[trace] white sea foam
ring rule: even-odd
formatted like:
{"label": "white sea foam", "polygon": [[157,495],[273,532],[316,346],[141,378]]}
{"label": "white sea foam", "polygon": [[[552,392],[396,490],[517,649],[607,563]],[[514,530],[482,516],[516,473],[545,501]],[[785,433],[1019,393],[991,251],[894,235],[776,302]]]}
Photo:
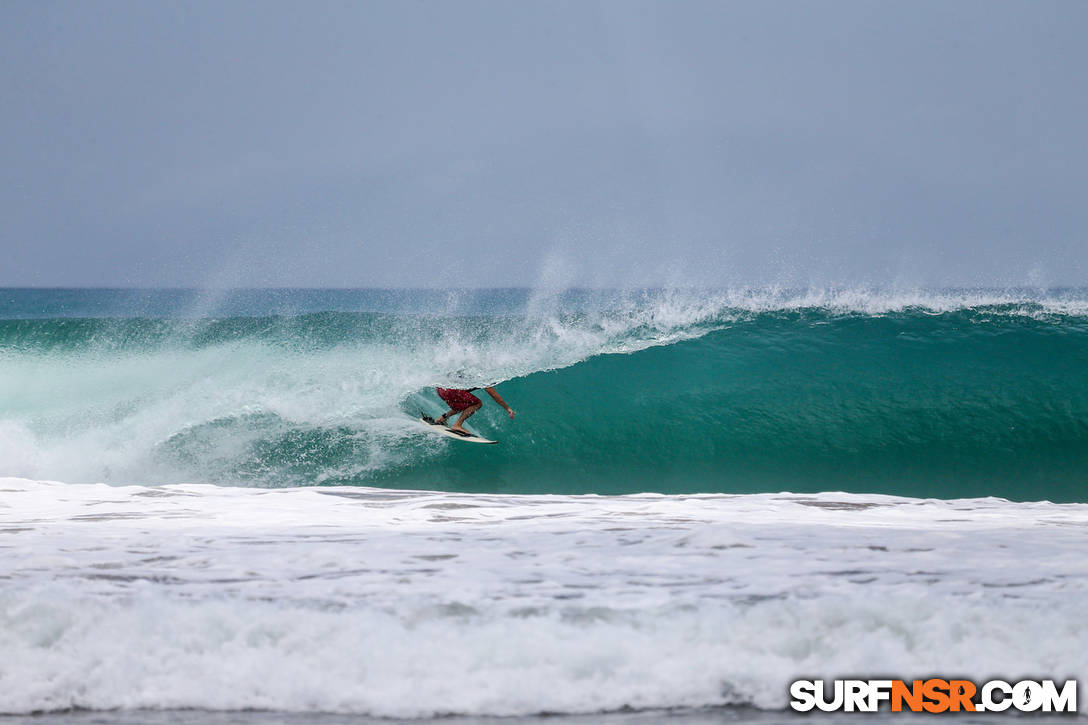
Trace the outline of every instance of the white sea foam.
{"label": "white sea foam", "polygon": [[786,705],[787,683],[796,677],[962,675],[973,679],[1076,676],[1088,667],[1088,634],[1082,626],[1088,575],[1084,546],[1088,505],[1016,504],[996,499],[941,501],[836,493],[813,495],[564,497],[477,495],[347,488],[262,490],[204,486],[120,487],[0,480],[0,714],[71,708],[186,708],[348,712],[400,717],[455,713],[493,715],[746,703],[769,709]]}

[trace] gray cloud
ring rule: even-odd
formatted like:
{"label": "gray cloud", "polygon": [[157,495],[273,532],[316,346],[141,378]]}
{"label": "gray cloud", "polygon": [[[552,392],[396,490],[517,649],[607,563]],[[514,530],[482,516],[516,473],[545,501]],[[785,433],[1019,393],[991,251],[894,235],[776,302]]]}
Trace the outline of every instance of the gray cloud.
{"label": "gray cloud", "polygon": [[588,3],[7,2],[0,7],[0,141],[1,285],[485,286],[534,283],[551,268],[573,284],[745,283],[1084,284],[1088,273],[1087,127],[1088,4],[1074,2]]}

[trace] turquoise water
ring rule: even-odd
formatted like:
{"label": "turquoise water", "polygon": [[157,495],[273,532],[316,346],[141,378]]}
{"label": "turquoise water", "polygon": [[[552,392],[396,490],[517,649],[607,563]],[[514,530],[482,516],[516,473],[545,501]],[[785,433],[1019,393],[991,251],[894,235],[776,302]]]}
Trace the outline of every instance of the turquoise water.
{"label": "turquoise water", "polygon": [[[1064,502],[1088,501],[1088,295],[1079,290],[793,291],[743,290],[709,291],[480,291],[254,290],[238,292],[75,290],[4,290],[0,297],[0,475],[79,482],[139,483],[202,482],[243,486],[350,485],[525,493],[852,491],[946,498],[985,496]],[[432,436],[414,421],[420,411],[441,412],[434,385],[471,386],[495,382],[519,416],[513,421],[489,401],[469,425],[502,445],[470,446]]]}
{"label": "turquoise water", "polygon": [[1022,500],[1083,501],[1088,487],[1088,326],[1020,319],[980,322],[978,311],[934,316],[908,313],[877,317],[830,317],[825,314],[762,315],[695,339],[624,355],[599,356],[565,369],[534,374],[508,383],[502,392],[530,411],[547,411],[545,425],[501,427],[501,411],[488,410],[488,424],[508,445],[482,452],[450,447],[440,469],[420,468],[396,474],[420,486],[470,486],[479,466],[495,467],[489,478],[509,489],[564,492],[738,492],[847,490],[945,498],[993,495]]}

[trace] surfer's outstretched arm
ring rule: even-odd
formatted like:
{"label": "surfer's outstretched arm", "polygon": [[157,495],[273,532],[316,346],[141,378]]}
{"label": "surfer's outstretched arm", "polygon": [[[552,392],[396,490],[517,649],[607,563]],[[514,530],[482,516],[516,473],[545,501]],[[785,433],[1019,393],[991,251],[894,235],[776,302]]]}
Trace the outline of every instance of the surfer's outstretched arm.
{"label": "surfer's outstretched arm", "polygon": [[515,418],[515,413],[512,409],[492,387],[485,387],[484,389],[491,397],[498,404],[505,409],[511,419]]}

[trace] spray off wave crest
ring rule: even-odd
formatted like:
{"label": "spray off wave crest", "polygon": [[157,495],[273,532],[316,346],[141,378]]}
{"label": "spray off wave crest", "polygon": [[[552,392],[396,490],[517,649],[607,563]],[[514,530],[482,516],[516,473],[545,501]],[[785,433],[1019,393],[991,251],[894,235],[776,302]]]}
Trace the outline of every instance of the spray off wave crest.
{"label": "spray off wave crest", "polygon": [[[334,312],[217,318],[65,318],[0,320],[0,358],[8,374],[0,384],[5,419],[0,422],[0,464],[4,473],[69,481],[143,483],[195,481],[273,485],[321,483],[329,478],[362,477],[404,457],[398,446],[424,445],[405,413],[405,401],[435,385],[462,386],[486,384],[571,365],[596,354],[626,352],[702,333],[701,325],[716,325],[716,309],[701,303],[626,304],[618,308],[561,310],[557,298],[538,296],[483,305],[459,315]],[[335,446],[353,460],[299,476],[287,456],[307,457],[309,444]],[[457,310],[456,299],[428,300]]]}
{"label": "spray off wave crest", "polygon": [[[177,300],[125,304],[154,316],[91,316],[111,308],[103,301],[70,305],[72,317],[0,320],[0,357],[8,374],[0,384],[0,473],[75,482],[151,483],[203,482],[260,486],[341,484],[533,492],[857,490],[949,497],[993,494],[1022,499],[1083,500],[1088,393],[1082,372],[1088,362],[1088,297],[1083,292],[806,290],[738,289],[720,291],[408,293],[371,299],[312,293],[218,301],[226,317],[193,317],[185,313],[208,306]],[[504,443],[483,454],[432,437],[412,420],[417,411],[439,412],[433,386],[466,387],[504,381],[503,393],[521,415],[509,425],[487,406],[472,422]]]}

